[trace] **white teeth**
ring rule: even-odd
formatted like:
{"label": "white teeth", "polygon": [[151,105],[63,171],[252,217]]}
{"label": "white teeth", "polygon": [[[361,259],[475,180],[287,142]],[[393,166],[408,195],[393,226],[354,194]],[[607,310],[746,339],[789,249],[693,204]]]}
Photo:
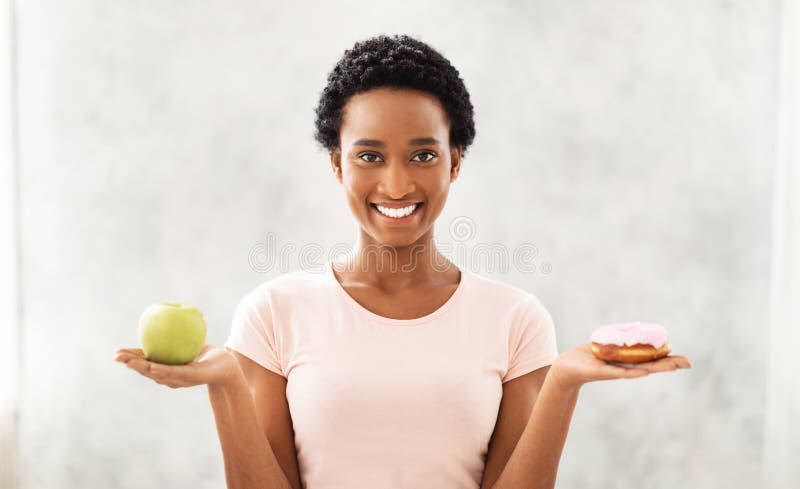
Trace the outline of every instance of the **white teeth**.
{"label": "white teeth", "polygon": [[419,204],[412,204],[412,205],[405,207],[395,209],[378,205],[374,206],[379,210],[379,212],[386,216],[396,218],[400,218],[405,217],[411,214],[416,208]]}

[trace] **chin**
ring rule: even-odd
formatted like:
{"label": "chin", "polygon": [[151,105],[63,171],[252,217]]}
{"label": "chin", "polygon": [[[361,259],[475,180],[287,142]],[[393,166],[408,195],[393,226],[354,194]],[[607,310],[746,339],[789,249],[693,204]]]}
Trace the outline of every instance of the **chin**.
{"label": "chin", "polygon": [[390,246],[396,248],[400,248],[407,247],[413,245],[416,241],[416,239],[410,238],[401,238],[379,237],[375,237],[376,241],[384,246]]}
{"label": "chin", "polygon": [[384,246],[390,246],[396,248],[408,247],[413,245],[421,238],[415,234],[407,233],[397,233],[393,235],[393,233],[380,232],[378,233],[370,233],[374,241]]}

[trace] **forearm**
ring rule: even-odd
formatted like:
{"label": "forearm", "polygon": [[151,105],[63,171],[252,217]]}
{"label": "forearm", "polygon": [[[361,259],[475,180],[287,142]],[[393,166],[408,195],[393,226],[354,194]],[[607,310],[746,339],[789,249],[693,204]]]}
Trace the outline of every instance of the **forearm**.
{"label": "forearm", "polygon": [[551,376],[552,368],[548,374],[537,399],[526,427],[501,474],[491,489],[553,489],[555,484],[558,466],[579,392],[579,387],[564,388]]}
{"label": "forearm", "polygon": [[243,374],[228,386],[207,386],[223,454],[227,487],[231,489],[292,489],[276,458],[267,438],[259,425],[252,396]]}

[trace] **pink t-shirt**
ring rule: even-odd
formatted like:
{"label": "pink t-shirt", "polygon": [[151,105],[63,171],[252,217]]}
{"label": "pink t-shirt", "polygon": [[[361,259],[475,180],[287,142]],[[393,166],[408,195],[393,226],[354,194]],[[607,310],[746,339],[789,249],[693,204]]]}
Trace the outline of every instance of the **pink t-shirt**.
{"label": "pink t-shirt", "polygon": [[411,488],[416,489],[476,489],[480,486],[490,438],[494,430],[502,394],[502,383],[552,363],[558,353],[553,322],[547,310],[532,293],[461,268],[461,280],[454,294],[439,309],[423,317],[408,320],[385,318],[370,311],[353,299],[335,278],[329,261],[322,271],[294,271],[264,282],[245,296],[236,309],[227,346],[287,379],[287,392],[302,482],[305,489]]}

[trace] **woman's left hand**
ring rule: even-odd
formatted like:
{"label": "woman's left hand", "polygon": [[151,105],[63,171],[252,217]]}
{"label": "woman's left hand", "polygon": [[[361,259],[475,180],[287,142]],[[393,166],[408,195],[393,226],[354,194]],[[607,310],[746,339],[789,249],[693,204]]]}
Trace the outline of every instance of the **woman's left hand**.
{"label": "woman's left hand", "polygon": [[671,371],[683,368],[691,368],[691,364],[685,356],[671,355],[656,360],[635,364],[619,364],[601,360],[594,356],[591,349],[591,343],[585,343],[559,355],[548,373],[563,389],[576,389],[586,383],[595,381],[642,377],[653,373]]}

